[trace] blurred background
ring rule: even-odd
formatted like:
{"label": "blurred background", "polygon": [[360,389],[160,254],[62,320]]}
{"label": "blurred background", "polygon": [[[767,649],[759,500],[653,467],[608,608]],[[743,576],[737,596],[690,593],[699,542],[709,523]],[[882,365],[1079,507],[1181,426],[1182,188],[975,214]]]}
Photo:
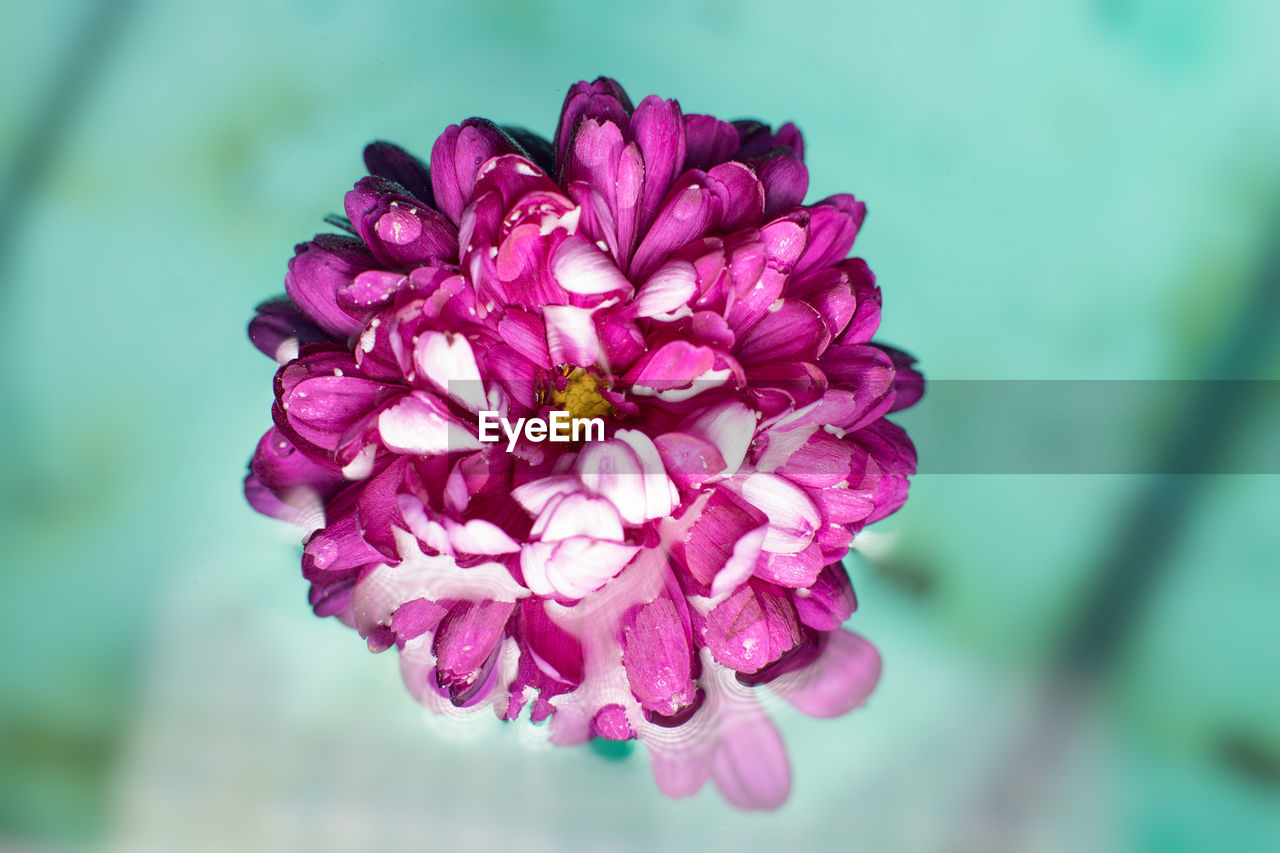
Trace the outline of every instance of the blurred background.
{"label": "blurred background", "polygon": [[[0,318],[4,351],[0,531],[0,849],[125,851],[442,849],[1009,851],[1256,851],[1280,849],[1280,476],[1251,453],[1274,446],[1280,314],[1280,7],[1268,0],[1015,0],[581,4],[496,0],[459,4],[301,2],[160,3],[153,0],[0,0]],[[269,420],[273,366],[245,338],[252,306],[280,291],[292,245],[313,235],[361,172],[362,145],[385,137],[425,156],[444,126],[476,114],[550,135],[567,85],[605,73],[633,94],[677,97],[686,111],[798,123],[805,134],[811,199],[850,190],[870,204],[859,246],[885,291],[881,339],[914,352],[935,387],[903,422],[918,438],[922,469],[907,507],[863,537],[849,564],[861,605],[851,624],[882,649],[885,677],[866,709],[823,722],[775,708],[795,770],[792,801],[776,814],[735,814],[710,787],[693,800],[664,801],[640,751],[551,748],[523,725],[440,728],[404,692],[393,655],[371,656],[351,630],[310,615],[294,531],[250,511],[239,492],[246,461]],[[1047,423],[1017,390],[1053,380],[1114,380],[1101,403],[1071,407],[1100,440],[1123,435],[1131,464],[1053,466],[1055,444],[1077,433],[1071,417]],[[1019,423],[1044,464],[983,466],[983,424]],[[1158,390],[1133,424],[1108,408],[1136,387]],[[964,416],[968,451],[948,445],[948,424]]]}

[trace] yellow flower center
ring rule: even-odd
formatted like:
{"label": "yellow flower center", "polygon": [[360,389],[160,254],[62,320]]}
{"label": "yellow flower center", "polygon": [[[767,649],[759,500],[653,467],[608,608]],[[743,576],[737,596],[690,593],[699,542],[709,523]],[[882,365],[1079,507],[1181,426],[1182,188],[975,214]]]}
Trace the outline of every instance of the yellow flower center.
{"label": "yellow flower center", "polygon": [[580,367],[569,368],[565,367],[563,371],[564,380],[562,389],[557,387],[563,383],[557,382],[550,390],[550,397],[554,408],[568,412],[572,420],[586,418],[605,417],[613,414],[613,408],[604,398],[600,392],[601,381],[597,376]]}

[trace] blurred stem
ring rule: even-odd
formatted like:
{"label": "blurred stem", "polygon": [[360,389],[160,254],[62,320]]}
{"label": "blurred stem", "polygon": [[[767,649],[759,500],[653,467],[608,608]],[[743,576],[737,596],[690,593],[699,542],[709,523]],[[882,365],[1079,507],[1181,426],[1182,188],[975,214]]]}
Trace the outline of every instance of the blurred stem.
{"label": "blurred stem", "polygon": [[[1024,724],[1016,731],[970,826],[958,836],[960,850],[987,853],[1019,849],[1026,816],[1044,797],[1048,785],[1057,776],[1082,712],[1087,709],[1101,681],[1139,623],[1147,601],[1161,581],[1211,480],[1200,475],[1146,477],[1092,570],[1094,581],[1082,599],[1078,618],[1068,628]],[[1203,379],[1261,379],[1280,329],[1280,207],[1271,218],[1260,267],[1246,297],[1215,350]],[[1184,459],[1198,456],[1205,470],[1215,470],[1243,429],[1255,407],[1247,396],[1233,392],[1229,382],[1203,381],[1189,385],[1197,391],[1181,404],[1166,438],[1155,450],[1153,471],[1181,470]]]}

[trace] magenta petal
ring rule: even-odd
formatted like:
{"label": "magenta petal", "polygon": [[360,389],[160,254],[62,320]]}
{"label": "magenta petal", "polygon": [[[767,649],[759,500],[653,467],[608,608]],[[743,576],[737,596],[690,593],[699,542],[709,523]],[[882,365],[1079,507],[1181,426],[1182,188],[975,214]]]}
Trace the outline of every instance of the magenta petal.
{"label": "magenta petal", "polygon": [[712,760],[712,775],[717,786],[727,801],[739,808],[753,810],[779,808],[789,796],[791,780],[789,763],[781,737],[772,722],[761,713],[744,714],[726,723]]}
{"label": "magenta petal", "polygon": [[742,586],[707,615],[703,631],[703,639],[717,661],[739,672],[752,673],[772,662],[801,641],[801,634],[795,610],[789,599],[769,584],[754,580]]}
{"label": "magenta petal", "polygon": [[757,413],[739,400],[728,399],[694,412],[681,423],[678,430],[707,442],[716,448],[724,462],[724,469],[713,473],[722,473],[727,476],[737,473],[741,467],[756,431]]}
{"label": "magenta petal", "polygon": [[808,170],[802,160],[788,155],[781,155],[753,162],[765,190],[764,218],[772,218],[799,206],[803,201],[808,188],[809,179]]}
{"label": "magenta petal", "polygon": [[774,307],[749,331],[739,338],[738,358],[745,365],[757,362],[813,362],[831,340],[826,327],[816,310],[807,303],[794,299],[785,299]]}
{"label": "magenta petal", "polygon": [[678,340],[670,342],[647,354],[640,361],[627,375],[626,380],[634,387],[639,386],[651,392],[686,387],[712,370],[716,361],[716,353],[711,348],[696,346],[684,341]]}
{"label": "magenta petal", "polygon": [[855,298],[856,308],[841,338],[841,343],[865,343],[871,340],[879,326],[881,317],[881,293],[875,282],[875,277],[862,259],[854,258],[842,265],[842,269],[847,273],[852,292]]}
{"label": "magenta petal", "polygon": [[655,443],[660,453],[666,472],[680,488],[698,488],[711,477],[721,473],[727,468],[724,458],[714,444],[696,436],[680,432],[668,432],[656,437]]}
{"label": "magenta petal", "polygon": [[437,658],[438,685],[447,690],[454,705],[463,705],[473,698],[476,690],[484,680],[486,664],[490,664],[502,636],[508,618],[514,608],[513,603],[492,601],[472,602],[463,601],[453,605],[440,623],[435,636],[433,650]]}
{"label": "magenta petal", "polygon": [[520,604],[520,628],[523,638],[534,655],[538,667],[544,672],[559,681],[576,684],[582,679],[583,652],[580,642],[557,624],[547,615],[545,602],[534,599],[523,599]]}
{"label": "magenta petal", "polygon": [[401,644],[417,637],[429,631],[435,631],[439,623],[449,611],[449,607],[425,598],[416,598],[401,604],[392,615],[391,629]]}
{"label": "magenta petal", "polygon": [[719,220],[719,203],[711,189],[704,184],[705,173],[690,171],[680,177],[667,195],[633,257],[630,272],[633,279],[642,280],[652,274],[673,251],[688,244],[707,233]]}
{"label": "magenta petal", "polygon": [[331,518],[328,526],[315,532],[309,539],[304,549],[304,574],[311,580],[315,580],[325,573],[340,573],[369,564],[382,562],[386,559],[362,538],[354,513],[349,511]]}
{"label": "magenta petal", "polygon": [[808,303],[817,310],[827,328],[827,333],[830,338],[838,336],[847,328],[853,318],[857,303],[845,272],[837,268],[829,268],[816,271],[801,278],[792,278],[786,292],[789,297],[800,299]]}
{"label": "magenta petal", "polygon": [[745,165],[735,162],[729,162],[712,167],[707,174],[708,183],[720,202],[720,215],[719,230],[726,231],[757,226],[762,222],[765,212],[766,189],[754,172]]}
{"label": "magenta petal", "polygon": [[646,318],[674,315],[687,305],[696,293],[697,281],[694,267],[686,261],[674,260],[663,265],[641,286],[632,303],[632,308],[636,316]]}
{"label": "magenta petal", "polygon": [[800,620],[810,627],[820,631],[832,631],[837,629],[850,617],[857,607],[856,597],[846,572],[840,563],[834,563],[825,567],[807,590],[798,590],[794,596],[794,603]]}
{"label": "magenta petal", "polygon": [[824,557],[819,543],[815,540],[801,551],[790,554],[763,552],[755,565],[754,576],[784,587],[799,588],[808,587],[816,581],[824,565]]}
{"label": "magenta petal", "polygon": [[317,446],[331,451],[336,450],[344,433],[372,411],[389,390],[383,384],[355,376],[322,376],[305,379],[283,394],[281,400],[289,422],[301,437]]}
{"label": "magenta petal", "polygon": [[823,430],[815,430],[802,445],[774,470],[788,479],[802,486],[826,489],[849,481],[851,460],[857,448]]}
{"label": "magenta petal", "polygon": [[299,449],[277,428],[273,427],[264,434],[257,445],[250,467],[252,473],[264,487],[286,499],[291,491],[301,488],[311,491],[320,498],[327,500],[348,484],[331,460],[318,459]]}
{"label": "magenta petal", "polygon": [[310,513],[305,506],[295,502],[287,502],[265,486],[255,474],[249,473],[244,480],[243,487],[245,498],[253,509],[262,514],[284,521],[301,525],[306,523],[307,516],[314,512],[323,513],[318,498],[314,499]]}
{"label": "magenta petal", "polygon": [[738,134],[732,124],[708,115],[688,114],[684,116],[686,143],[685,168],[707,170],[718,164],[728,161],[736,153],[739,146]]}
{"label": "magenta petal", "polygon": [[457,255],[457,236],[455,227],[443,215],[406,194],[399,185],[374,175],[360,180],[345,198],[345,209],[354,229],[380,263],[386,266],[401,268],[409,267],[435,259],[453,260]]}
{"label": "magenta petal", "polygon": [[796,264],[794,272],[795,276],[802,276],[810,271],[830,267],[847,257],[866,215],[866,205],[856,200],[852,195],[843,194],[830,197],[808,208],[809,212],[809,236],[805,251]]}
{"label": "magenta petal", "polygon": [[426,455],[441,454],[459,450],[474,450],[483,447],[473,432],[456,419],[440,399],[426,392],[414,391],[383,411],[378,419],[378,429],[383,443],[389,448],[400,452]]}
{"label": "magenta petal", "polygon": [[574,84],[569,90],[563,103],[560,122],[557,128],[554,140],[557,168],[563,170],[567,157],[568,148],[580,123],[585,119],[595,119],[598,123],[611,122],[620,127],[626,126],[633,108],[625,92],[617,82],[609,78],[601,77],[590,83],[582,82]]}
{"label": "magenta petal", "polygon": [[860,489],[848,488],[825,488],[808,490],[814,504],[818,507],[824,521],[840,525],[864,521],[875,508],[874,498],[876,493],[869,493]]}
{"label": "magenta petal", "polygon": [[460,223],[462,212],[471,198],[479,169],[484,162],[493,157],[515,151],[514,146],[495,125],[482,119],[470,119],[459,125],[450,126],[437,140],[432,150],[430,175],[436,203],[439,210],[455,223]]}
{"label": "magenta petal", "polygon": [[626,622],[623,634],[623,662],[631,691],[645,710],[670,717],[694,701],[696,690],[692,677],[692,651],[689,638],[672,601],[664,596],[640,607]]}
{"label": "magenta petal", "polygon": [[652,222],[673,180],[682,170],[685,157],[685,135],[683,119],[678,103],[661,99],[651,95],[642,100],[630,118],[631,131],[640,148],[644,164],[644,183],[641,222],[642,226]]}
{"label": "magenta petal", "polygon": [[364,323],[341,307],[337,303],[337,292],[351,283],[360,272],[373,268],[376,262],[363,243],[357,238],[337,235],[319,235],[312,242],[298,246],[296,257],[290,260],[285,281],[286,292],[295,305],[323,330],[340,338],[345,338],[360,329]]}
{"label": "magenta petal", "polygon": [[817,363],[833,384],[852,389],[855,408],[847,420],[838,424],[843,429],[856,430],[880,417],[888,411],[893,402],[894,365],[891,359],[884,351],[872,346],[856,345],[831,346]]}
{"label": "magenta petal", "polygon": [[680,551],[690,575],[709,590],[719,573],[734,556],[737,543],[760,528],[765,522],[764,516],[753,508],[745,506],[721,488],[714,491],[699,516],[688,528]]}
{"label": "magenta petal", "polygon": [[517,352],[536,365],[544,367],[552,366],[548,349],[545,324],[536,314],[516,308],[512,308],[506,311],[498,326],[499,333],[503,340]]}
{"label": "magenta petal", "polygon": [[874,645],[858,635],[843,629],[822,635],[824,644],[817,658],[808,667],[783,674],[769,683],[771,689],[799,710],[811,716],[821,718],[836,717],[864,704],[876,686],[881,672],[881,658]]}
{"label": "magenta petal", "polygon": [[807,547],[821,521],[820,513],[803,490],[787,479],[770,473],[756,472],[746,477],[741,484],[742,495],[746,502],[763,512],[769,518],[769,530],[764,543],[765,550],[781,553],[796,553]]}
{"label": "magenta petal", "polygon": [[356,517],[364,539],[387,558],[394,561],[399,559],[392,526],[404,527],[405,523],[401,515],[398,503],[398,492],[403,484],[408,459],[402,457],[393,462],[366,482],[361,490],[357,506]]}

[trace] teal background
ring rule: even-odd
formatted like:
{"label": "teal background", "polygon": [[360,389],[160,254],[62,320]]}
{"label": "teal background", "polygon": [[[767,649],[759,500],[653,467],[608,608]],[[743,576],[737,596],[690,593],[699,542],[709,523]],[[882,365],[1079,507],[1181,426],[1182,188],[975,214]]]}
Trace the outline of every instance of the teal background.
{"label": "teal background", "polygon": [[[0,160],[5,172],[0,263],[4,359],[0,497],[0,850],[729,849],[1240,851],[1280,850],[1280,577],[1275,536],[1280,487],[1276,476],[918,476],[908,507],[876,528],[849,562],[862,607],[851,622],[883,651],[885,676],[867,708],[835,722],[777,710],[795,770],[792,801],[777,814],[736,814],[709,788],[693,800],[667,802],[654,789],[644,755],[553,749],[521,725],[442,729],[403,692],[393,656],[371,656],[350,630],[309,614],[294,532],[247,509],[239,490],[245,463],[268,420],[273,366],[250,346],[243,331],[255,303],[280,291],[292,244],[310,237],[360,173],[363,143],[389,138],[424,156],[445,125],[478,114],[549,135],[568,84],[609,73],[633,94],[677,97],[686,111],[797,122],[805,134],[812,198],[852,190],[870,206],[858,247],[885,289],[883,339],[913,351],[931,379],[1163,379],[1280,377],[1273,323],[1248,363],[1221,359],[1257,290],[1280,286],[1263,261],[1280,234],[1280,6],[1265,0],[1110,0],[573,4],[532,0],[462,4],[294,2],[111,4],[2,0],[0,39]],[[1139,606],[1121,611],[1131,630],[1051,719],[1045,752],[1016,772],[1064,641],[1096,602],[1088,593],[1132,504],[1149,489],[1194,491],[1191,511],[1149,534],[1172,548]]]}

